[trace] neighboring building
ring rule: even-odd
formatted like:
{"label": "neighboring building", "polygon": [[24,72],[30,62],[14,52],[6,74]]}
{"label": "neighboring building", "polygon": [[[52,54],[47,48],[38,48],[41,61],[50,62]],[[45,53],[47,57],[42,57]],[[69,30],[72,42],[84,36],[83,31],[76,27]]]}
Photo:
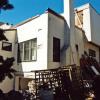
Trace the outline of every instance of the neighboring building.
{"label": "neighboring building", "polygon": [[[8,30],[13,30],[14,27],[17,31],[16,35],[13,36],[15,36],[11,42],[15,43],[14,55],[18,64],[19,65],[15,67],[18,69],[18,74],[17,72],[15,78],[14,82],[15,82],[14,86],[16,90],[22,89],[26,89],[28,81],[34,77],[34,73],[31,72],[37,70],[51,69],[69,65],[75,64],[80,67],[80,59],[84,53],[85,52],[87,52],[89,56],[95,57],[97,61],[100,62],[100,43],[99,36],[100,38],[99,30],[100,32],[99,26],[100,20],[100,16],[94,9],[90,4],[83,5],[82,7],[75,8],[75,10],[73,8],[72,0],[64,0],[64,11],[61,15],[57,13],[50,9],[47,9],[47,10],[44,14],[38,15],[27,20],[19,24],[12,27]],[[16,46],[16,42],[18,42],[19,46],[17,48]],[[75,11],[75,15],[74,14]]]}
{"label": "neighboring building", "polygon": [[76,42],[77,46],[76,45],[77,49],[78,53],[77,51],[78,58],[80,59],[80,67],[82,70],[83,79],[88,80],[86,79],[91,80],[93,79],[95,75],[100,75],[100,41],[99,36],[100,38],[100,32],[99,34],[100,30],[99,28],[100,20],[100,14],[98,14],[94,8],[89,4],[85,4],[87,5],[84,5],[75,9],[75,27],[76,25],[75,33],[77,44]]}
{"label": "neighboring building", "polygon": [[[14,57],[15,58],[14,65],[12,67],[16,70],[18,70],[17,63],[17,33],[16,29],[12,29],[8,28],[12,26],[10,24],[10,26],[6,24],[2,23],[0,26],[0,58],[2,56],[5,61],[8,57],[9,58]],[[0,89],[1,89],[5,92],[7,92],[14,88],[13,85],[14,87],[14,81],[13,83],[14,80],[13,79],[9,79],[7,76],[6,79],[2,82],[0,84]],[[0,64],[2,64],[1,58],[0,60]],[[3,29],[3,33],[2,35],[2,31]]]}
{"label": "neighboring building", "polygon": [[95,57],[98,62],[100,62],[100,41],[99,36],[100,38],[100,32],[99,34],[100,30],[99,26],[100,22],[100,14],[98,14],[94,8],[89,4],[88,4],[81,6],[75,9],[75,25],[79,28],[80,28],[83,34],[86,38],[84,42],[84,51],[88,51],[87,52],[90,56]]}

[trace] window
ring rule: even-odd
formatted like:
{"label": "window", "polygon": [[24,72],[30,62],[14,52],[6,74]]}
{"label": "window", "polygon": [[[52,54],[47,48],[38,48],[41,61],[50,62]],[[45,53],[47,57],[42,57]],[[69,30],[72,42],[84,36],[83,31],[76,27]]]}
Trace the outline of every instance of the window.
{"label": "window", "polygon": [[96,52],[94,50],[90,49],[89,50],[89,56],[94,57],[96,57]]}
{"label": "window", "polygon": [[29,53],[30,50],[28,49],[32,48],[30,46],[30,41],[28,41],[24,43],[24,60],[26,61],[30,60]]}
{"label": "window", "polygon": [[31,43],[31,59],[34,60],[36,59],[37,52],[36,47],[36,40],[34,39]]}
{"label": "window", "polygon": [[12,51],[12,43],[6,42],[2,42],[2,50],[8,51]]}
{"label": "window", "polygon": [[56,62],[60,62],[60,39],[53,37],[53,61]]}
{"label": "window", "polygon": [[29,61],[36,60],[37,52],[37,39],[36,38],[34,39],[20,43],[20,51],[21,61]]}
{"label": "window", "polygon": [[78,44],[76,44],[75,46],[76,48],[77,53],[79,51]]}

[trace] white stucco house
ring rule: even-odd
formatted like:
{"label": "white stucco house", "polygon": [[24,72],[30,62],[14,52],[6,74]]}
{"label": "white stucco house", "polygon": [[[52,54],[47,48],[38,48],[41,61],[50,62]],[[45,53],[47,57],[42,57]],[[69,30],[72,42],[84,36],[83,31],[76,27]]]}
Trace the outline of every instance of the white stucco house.
{"label": "white stucco house", "polygon": [[[13,37],[13,41],[11,38],[11,42],[14,42],[13,47],[14,47],[13,51],[10,55],[10,56],[14,56],[16,58],[16,62],[18,62],[16,67],[18,72],[15,77],[13,83],[10,85],[14,84],[14,88],[17,90],[26,88],[26,85],[29,79],[34,77],[34,75],[31,71],[40,70],[57,68],[61,66],[65,66],[75,64],[80,67],[80,59],[85,50],[90,56],[91,56],[95,57],[98,62],[100,62],[100,43],[99,36],[100,38],[99,30],[100,32],[99,26],[100,20],[100,16],[90,4],[87,4],[80,7],[78,7],[74,9],[73,6],[73,0],[63,0],[64,4],[64,12],[61,14],[59,14],[54,11],[50,9],[48,9],[42,14],[28,19],[14,26],[13,26],[9,29],[8,30],[14,30],[15,33]],[[9,34],[8,36],[10,42],[10,39]]]}

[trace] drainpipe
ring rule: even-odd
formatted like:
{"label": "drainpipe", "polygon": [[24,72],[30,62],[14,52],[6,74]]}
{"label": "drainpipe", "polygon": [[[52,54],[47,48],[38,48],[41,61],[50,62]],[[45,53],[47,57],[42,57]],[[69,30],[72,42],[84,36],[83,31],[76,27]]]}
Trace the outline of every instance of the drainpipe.
{"label": "drainpipe", "polygon": [[100,62],[100,46],[99,48],[99,64]]}
{"label": "drainpipe", "polygon": [[15,90],[15,81],[16,77],[14,73],[13,84],[13,90]]}

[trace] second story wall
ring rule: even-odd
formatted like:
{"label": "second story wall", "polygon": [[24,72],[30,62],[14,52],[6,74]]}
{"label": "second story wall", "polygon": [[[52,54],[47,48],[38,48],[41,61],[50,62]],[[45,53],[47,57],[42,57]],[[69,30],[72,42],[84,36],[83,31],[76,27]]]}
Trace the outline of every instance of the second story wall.
{"label": "second story wall", "polygon": [[[47,38],[48,22],[48,16],[47,18],[48,14],[46,13],[44,14],[43,14],[40,16],[38,16],[34,18],[30,19],[24,23],[19,25],[18,27],[17,25],[18,40],[19,44],[22,44],[23,46],[23,48],[24,48],[27,43],[29,43],[29,44],[28,47],[29,49],[29,54],[28,52],[29,56],[28,54],[29,59],[25,58],[25,51],[27,48],[26,49],[21,49],[22,53],[24,53],[22,56],[23,58],[22,62],[20,68],[21,66],[21,70],[24,72],[26,71],[39,70],[46,69],[47,67]],[[33,42],[35,41],[35,47],[35,51],[32,51],[31,53],[32,46],[29,46],[30,45],[32,45],[32,44],[30,44],[33,39]],[[33,55],[35,55],[35,59],[34,57]],[[33,45],[33,47],[34,45],[34,43]]]}
{"label": "second story wall", "polygon": [[[48,67],[50,68],[54,68],[62,66],[61,65],[61,61],[62,51],[64,50],[62,50],[64,47],[64,33],[65,35],[64,30],[64,19],[60,18],[60,17],[55,15],[51,13],[49,13],[48,19],[49,17],[48,22],[48,29],[49,27],[48,32]],[[57,55],[55,54],[58,53]]]}
{"label": "second story wall", "polygon": [[89,41],[91,41],[91,26],[90,17],[90,13],[89,4],[85,4],[87,5],[83,5],[75,9],[75,25],[80,28],[83,29],[88,40]]}
{"label": "second story wall", "polygon": [[95,44],[100,45],[100,14],[97,13],[95,9],[91,6],[90,7],[90,17],[91,21],[90,19],[91,23],[91,35],[92,33],[91,38],[92,40]]}

